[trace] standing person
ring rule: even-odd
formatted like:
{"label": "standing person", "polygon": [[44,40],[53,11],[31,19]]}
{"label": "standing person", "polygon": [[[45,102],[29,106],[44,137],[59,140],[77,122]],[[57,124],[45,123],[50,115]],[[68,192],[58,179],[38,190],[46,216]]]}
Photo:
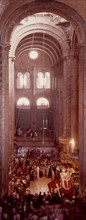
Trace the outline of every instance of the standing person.
{"label": "standing person", "polygon": [[39,177],[39,166],[36,167],[37,175],[37,180]]}
{"label": "standing person", "polygon": [[15,213],[17,214],[14,214],[13,219],[14,220],[21,220],[21,217],[19,213]]}
{"label": "standing person", "polygon": [[14,145],[15,153],[18,154],[18,145],[16,140],[14,140]]}
{"label": "standing person", "polygon": [[2,213],[3,209],[2,211],[2,206],[0,204],[0,220],[2,220]]}

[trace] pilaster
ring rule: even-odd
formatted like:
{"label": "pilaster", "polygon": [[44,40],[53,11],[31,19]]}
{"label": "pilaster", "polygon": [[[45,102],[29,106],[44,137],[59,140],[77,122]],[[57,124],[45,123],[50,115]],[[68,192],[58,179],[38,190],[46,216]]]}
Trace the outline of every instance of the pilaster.
{"label": "pilaster", "polygon": [[84,44],[80,45],[79,46],[79,161],[80,177],[80,196],[83,196],[83,194],[86,189],[86,41]]}
{"label": "pilaster", "polygon": [[71,80],[71,138],[73,138],[75,142],[75,149],[73,150],[78,150],[79,148],[78,144],[79,134],[79,102],[78,98],[79,94],[78,96],[79,90],[79,70],[78,55],[78,47],[75,52],[74,50],[73,52],[71,62],[72,77]]}
{"label": "pilaster", "polygon": [[10,159],[12,159],[14,151],[14,132],[15,134],[14,127],[15,111],[14,112],[15,102],[15,94],[14,87],[15,89],[14,81],[15,83],[14,72],[14,64],[15,58],[13,57],[9,57],[9,109],[10,107],[9,116],[9,155]]}
{"label": "pilaster", "polygon": [[1,196],[6,194],[8,190],[8,170],[9,152],[9,144],[8,126],[8,119],[9,121],[8,113],[9,109],[8,94],[8,70],[7,66],[8,60],[8,49],[7,45],[4,45],[0,44],[0,194]]}
{"label": "pilaster", "polygon": [[[2,47],[0,44],[0,181],[1,179],[2,180],[2,146],[3,146],[2,141]],[[0,194],[2,191],[2,181],[1,182],[0,187]]]}
{"label": "pilaster", "polygon": [[64,111],[64,132],[66,133],[67,137],[71,137],[71,77],[72,79],[71,72],[71,57],[70,55],[68,56],[63,58],[63,91],[64,109],[63,107]]}
{"label": "pilaster", "polygon": [[35,68],[33,65],[32,70],[32,94],[31,101],[32,99],[31,113],[31,128],[34,132],[36,129],[36,110],[35,97],[35,86],[34,88],[35,82]]}

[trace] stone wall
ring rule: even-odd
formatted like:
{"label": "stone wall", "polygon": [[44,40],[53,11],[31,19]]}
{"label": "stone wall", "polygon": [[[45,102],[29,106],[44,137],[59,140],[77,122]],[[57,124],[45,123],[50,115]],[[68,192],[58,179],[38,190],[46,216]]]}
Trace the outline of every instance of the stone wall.
{"label": "stone wall", "polygon": [[86,21],[86,0],[62,0],[58,1],[64,3],[68,5],[78,12],[85,21]]}

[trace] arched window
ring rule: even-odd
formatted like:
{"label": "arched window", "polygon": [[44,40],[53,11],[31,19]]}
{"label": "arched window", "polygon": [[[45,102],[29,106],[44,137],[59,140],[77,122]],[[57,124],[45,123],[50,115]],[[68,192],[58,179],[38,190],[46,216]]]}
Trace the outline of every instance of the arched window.
{"label": "arched window", "polygon": [[24,88],[28,89],[29,87],[30,89],[30,75],[27,71],[24,75]]}
{"label": "arched window", "polygon": [[43,108],[45,108],[43,107],[48,108],[49,106],[49,102],[46,98],[42,97],[38,99],[37,102],[37,107],[40,108],[38,107]]}
{"label": "arched window", "polygon": [[46,89],[50,88],[50,73],[48,72],[44,73],[40,72],[38,73],[37,82],[37,88],[42,89],[40,88]]}
{"label": "arched window", "polygon": [[19,98],[17,102],[17,107],[26,106],[30,106],[30,102],[27,98],[23,97],[21,98]]}
{"label": "arched window", "polygon": [[17,75],[17,88],[19,89],[23,88],[23,75],[20,71]]}
{"label": "arched window", "polygon": [[44,73],[40,72],[38,73],[37,82],[37,88],[43,88],[44,79],[43,74]]}
{"label": "arched window", "polygon": [[30,88],[30,74],[28,72],[24,73],[19,72],[17,75],[17,89],[21,89],[24,88],[25,89]]}
{"label": "arched window", "polygon": [[45,74],[45,88],[50,88],[50,74],[51,73],[47,72]]}

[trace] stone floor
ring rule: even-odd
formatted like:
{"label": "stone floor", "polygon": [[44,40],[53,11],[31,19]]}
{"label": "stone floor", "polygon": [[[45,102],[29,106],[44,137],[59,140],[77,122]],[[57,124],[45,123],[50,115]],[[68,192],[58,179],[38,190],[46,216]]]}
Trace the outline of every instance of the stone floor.
{"label": "stone floor", "polygon": [[30,191],[32,194],[39,193],[41,190],[42,195],[45,191],[46,194],[49,190],[48,188],[48,184],[51,180],[51,178],[50,178],[43,177],[39,178],[35,180],[30,182]]}

